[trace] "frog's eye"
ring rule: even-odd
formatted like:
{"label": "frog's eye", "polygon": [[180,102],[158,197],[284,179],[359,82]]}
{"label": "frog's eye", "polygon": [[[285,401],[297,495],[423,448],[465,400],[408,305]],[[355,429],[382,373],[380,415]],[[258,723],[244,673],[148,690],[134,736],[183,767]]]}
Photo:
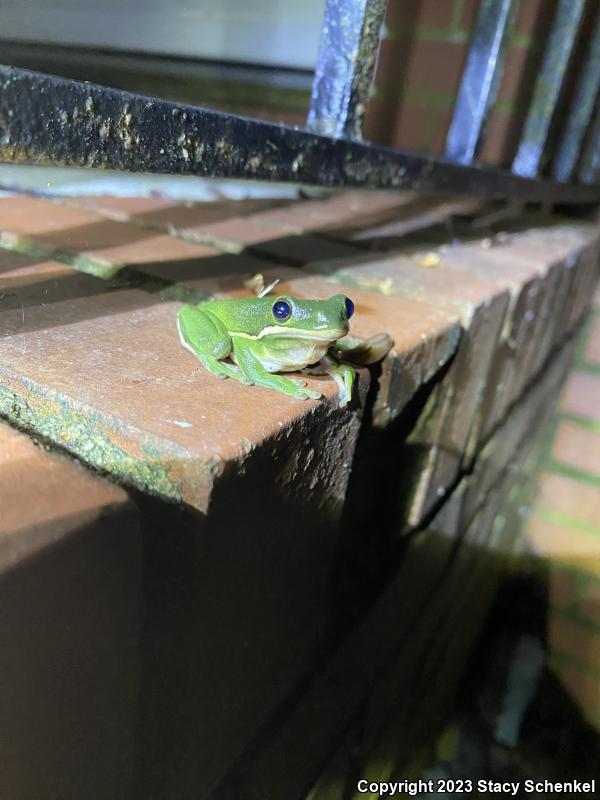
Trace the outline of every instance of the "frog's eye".
{"label": "frog's eye", "polygon": [[291,316],[292,312],[292,307],[290,303],[285,300],[280,299],[275,302],[272,309],[273,314],[276,319],[280,321],[286,321]]}
{"label": "frog's eye", "polygon": [[355,309],[354,304],[350,298],[346,297],[345,300],[345,308],[346,318],[349,319],[353,316]]}

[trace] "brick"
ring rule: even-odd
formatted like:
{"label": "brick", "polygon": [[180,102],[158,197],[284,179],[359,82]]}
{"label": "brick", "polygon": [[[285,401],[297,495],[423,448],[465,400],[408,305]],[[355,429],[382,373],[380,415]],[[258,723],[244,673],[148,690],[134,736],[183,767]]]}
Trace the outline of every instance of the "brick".
{"label": "brick", "polygon": [[423,231],[430,227],[446,223],[454,215],[469,214],[481,209],[481,201],[462,198],[453,198],[441,200],[436,197],[419,196],[394,210],[393,219],[387,222],[383,221],[379,224],[364,224],[349,233],[346,238],[378,250],[392,250],[403,245],[403,240],[406,235]]}
{"label": "brick", "polygon": [[461,343],[446,383],[445,399],[450,406],[441,424],[443,428],[435,442],[453,451],[460,457],[465,453],[469,436],[477,422],[477,416],[493,354],[496,349],[508,304],[508,293],[492,282],[464,272],[428,268],[402,257],[394,257],[340,268],[332,274],[338,280],[381,291],[385,294],[403,297],[410,301],[441,308],[459,315],[463,329]]}
{"label": "brick", "polygon": [[[593,231],[589,226],[577,226],[571,230],[559,229],[539,231],[525,237],[512,236],[499,247],[483,248],[479,243],[457,247],[442,247],[436,252],[440,260],[440,267],[466,270],[475,275],[497,281],[498,286],[508,289],[514,297],[506,328],[506,342],[498,350],[493,368],[486,408],[486,433],[505,415],[510,404],[522,391],[525,385],[540,368],[560,334],[564,334],[556,318],[555,303],[559,297],[563,297],[569,284],[562,278],[574,262],[573,257],[588,245]],[[424,258],[423,251],[413,256],[419,260]],[[585,260],[581,262],[583,270],[587,267]]]}
{"label": "brick", "polygon": [[587,343],[585,348],[584,357],[589,364],[596,365],[600,365],[600,316],[593,321]]}
{"label": "brick", "polygon": [[574,372],[569,376],[560,399],[560,407],[562,411],[584,417],[600,423],[600,377],[582,372]]}
{"label": "brick", "polygon": [[[441,654],[455,641],[452,684],[457,679],[469,650],[469,638],[474,636],[493,593],[494,582],[488,569],[473,570],[473,549],[484,546],[493,514],[489,512],[484,523],[473,527],[469,532],[473,548],[459,548],[457,557],[453,559],[453,538],[437,534],[437,521],[410,541],[402,567],[385,587],[365,617],[360,619],[318,672],[313,674],[284,716],[274,718],[267,734],[243,758],[241,764],[218,789],[225,796],[242,795],[250,800],[266,797],[303,796],[353,719],[359,719],[364,752],[373,747],[382,731],[382,717],[388,722],[392,708],[404,709],[403,728],[408,731],[414,757],[414,721],[425,717],[423,724],[431,723],[434,714],[425,714],[425,698],[429,696],[433,710],[443,714],[451,700],[451,692],[446,693],[448,661]],[[449,533],[453,524],[450,514],[440,526]],[[455,625],[446,625],[450,618]]]}
{"label": "brick", "polygon": [[471,484],[465,500],[465,519],[471,519],[475,509],[481,506],[490,489],[502,474],[514,470],[519,473],[519,457],[523,450],[533,446],[533,459],[535,463],[540,440],[539,432],[543,431],[553,411],[553,406],[548,403],[548,397],[553,395],[563,380],[570,363],[573,343],[562,350],[534,386],[530,388],[527,392],[512,409],[507,419],[493,434],[478,455],[471,478]]}
{"label": "brick", "polygon": [[496,165],[502,167],[509,167],[511,163],[519,143],[520,127],[514,115],[505,113],[496,108],[491,111],[487,125],[485,139],[481,148],[480,159],[483,164]]}
{"label": "brick", "polygon": [[582,427],[572,422],[563,420],[559,426],[550,458],[561,464],[572,467],[592,475],[600,477],[600,433]]}
{"label": "brick", "polygon": [[122,489],[95,476],[77,464],[32,443],[28,437],[0,423],[0,465],[3,477],[0,487],[0,671],[3,677],[0,689],[0,795],[15,798],[87,797],[128,799],[133,788],[134,737],[137,731],[140,670],[138,647],[141,621],[141,543],[136,512]]}
{"label": "brick", "polygon": [[[448,95],[450,106],[459,86],[467,54],[467,44],[458,44],[447,42],[420,41],[411,50],[409,63],[404,65],[402,76],[403,84],[413,90]],[[435,63],[435,69],[431,68]]]}
{"label": "brick", "polygon": [[596,526],[600,529],[600,488],[552,473],[542,473],[539,483],[538,505],[563,515],[571,517],[590,526]]}
{"label": "brick", "polygon": [[85,196],[64,202],[74,207],[92,211],[102,216],[122,222],[130,222],[143,227],[171,232],[184,233],[189,228],[252,212],[257,212],[263,208],[269,208],[279,203],[285,207],[286,201],[270,199],[221,200],[208,202],[177,201],[161,197],[125,197],[103,196]]}
{"label": "brick", "polygon": [[481,404],[493,353],[496,349],[508,303],[508,295],[494,284],[459,271],[439,270],[424,267],[404,258],[397,257],[339,268],[333,275],[336,279],[349,284],[379,290],[387,296],[399,296],[411,301],[440,308],[457,314],[462,321],[463,331],[458,350],[450,369],[437,389],[434,401],[428,403],[426,416],[410,438],[412,444],[429,447],[415,492],[409,519],[410,525],[417,525],[454,482],[463,461],[468,461],[476,446],[479,437]]}
{"label": "brick", "polygon": [[585,581],[581,590],[580,603],[578,608],[578,612],[581,617],[597,626],[600,621],[600,576],[592,577]]}
{"label": "brick", "polygon": [[561,664],[553,666],[553,670],[565,687],[570,696],[580,707],[583,716],[591,722],[597,725],[600,714],[600,677],[571,666]]}
{"label": "brick", "polygon": [[391,144],[398,111],[397,102],[397,98],[391,97],[387,97],[375,96],[370,99],[367,108],[363,122],[363,135],[366,141],[382,144]]}
{"label": "brick", "polygon": [[[72,274],[72,269],[66,265],[53,260],[46,260],[40,257],[7,250],[0,250],[0,294],[5,294],[14,288],[18,288],[31,283],[38,283],[45,280],[52,281]],[[0,309],[4,298],[0,297]]]}
{"label": "brick", "polygon": [[566,656],[584,666],[600,671],[600,635],[570,620],[552,614],[548,621],[548,643],[551,649],[559,655]]}
{"label": "brick", "polygon": [[581,531],[577,528],[543,518],[534,514],[529,521],[526,538],[534,553],[541,557],[547,558],[560,563],[570,565],[595,574],[600,574],[600,538]]}
{"label": "brick", "polygon": [[432,109],[423,104],[412,101],[402,103],[398,108],[396,120],[392,130],[393,136],[383,143],[395,148],[419,151],[427,151],[428,138]]}
{"label": "brick", "polygon": [[[0,403],[3,413],[65,447],[89,463],[143,489],[206,510],[214,482],[230,463],[242,465],[248,448],[269,441],[272,445],[293,424],[308,424],[315,414],[316,403],[296,401],[274,392],[247,387],[230,380],[222,381],[206,372],[180,344],[176,327],[177,304],[157,301],[155,296],[136,290],[103,292],[92,277],[73,288],[77,299],[58,299],[66,287],[58,286],[56,302],[30,306],[24,323],[19,305],[0,315],[0,326],[4,335]],[[338,418],[342,429],[354,430],[352,415],[341,414],[324,401],[318,416]],[[329,380],[315,377],[308,382],[321,388],[335,406],[337,393]],[[335,483],[340,476],[330,463],[329,477]]]}
{"label": "brick", "polygon": [[41,249],[49,255],[60,253],[67,256],[78,269],[103,277],[109,277],[125,266],[142,266],[159,261],[190,261],[218,252],[213,249],[164,235],[155,234],[130,224],[116,222],[91,213],[31,198],[1,198],[0,203],[0,236],[5,243],[12,244],[18,240]]}
{"label": "brick", "polygon": [[548,569],[548,589],[549,603],[551,607],[560,611],[565,611],[570,609],[578,603],[579,593],[577,572],[572,571],[557,567],[556,565],[551,563]]}
{"label": "brick", "polygon": [[386,25],[393,26],[411,27],[415,25],[437,28],[446,28],[450,23],[452,16],[452,3],[446,2],[441,3],[434,0],[426,0],[418,3],[392,3],[387,6],[385,19]]}

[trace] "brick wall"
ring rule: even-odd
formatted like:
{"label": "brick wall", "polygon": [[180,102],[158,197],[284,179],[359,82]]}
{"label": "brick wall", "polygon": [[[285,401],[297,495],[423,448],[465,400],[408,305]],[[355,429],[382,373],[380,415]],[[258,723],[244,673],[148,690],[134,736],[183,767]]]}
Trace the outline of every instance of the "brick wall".
{"label": "brick wall", "polygon": [[537,504],[527,530],[527,541],[536,554],[547,573],[549,597],[548,644],[552,667],[589,722],[600,728],[600,320],[598,300],[595,309],[586,323],[578,344],[575,366],[564,388],[541,476]]}
{"label": "brick wall", "polygon": [[[479,0],[449,0],[418,2],[390,2],[387,13],[385,32],[375,77],[373,95],[365,123],[365,137],[377,142],[416,151],[443,154],[454,104],[479,8]],[[482,162],[508,166],[514,156],[522,123],[543,52],[544,40],[551,26],[556,3],[545,0],[529,0],[520,4],[508,49],[496,106],[488,121],[486,143],[480,155]]]}
{"label": "brick wall", "polygon": [[[87,797],[115,796],[114,781],[122,774],[124,791],[146,800],[176,798],[346,797],[355,776],[415,775],[441,723],[517,536],[543,437],[598,276],[599,233],[595,222],[532,214],[478,234],[485,209],[473,201],[416,197],[410,193],[350,192],[315,200],[173,203],[161,198],[76,198],[65,203],[30,197],[0,198],[0,413],[31,461],[7,449],[3,488],[12,515],[0,534],[1,637],[4,668],[14,675],[11,703],[0,703],[0,730],[9,731],[40,714],[44,724],[27,723],[17,739],[2,742],[13,767],[0,775],[0,791],[16,797],[60,798],[91,782],[78,756],[96,748],[96,716],[103,707],[102,757]],[[259,271],[266,281],[279,278],[278,292],[319,299],[343,292],[356,302],[351,332],[364,340],[385,330],[395,342],[380,366],[359,369],[359,386],[351,408],[339,409],[336,384],[326,376],[306,376],[323,399],[306,401],[210,375],[179,342],[175,320],[182,302],[249,295],[246,280]],[[16,648],[10,649],[23,601],[44,577],[50,599]],[[55,696],[61,725],[41,753],[34,733],[48,729],[43,701]],[[35,572],[37,552],[25,545],[31,538],[50,555],[46,572]],[[65,475],[58,505],[52,475],[57,451]],[[85,748],[64,755],[70,737],[83,737]],[[32,684],[43,686],[39,707],[30,700]],[[60,560],[70,542],[79,542],[71,561]],[[86,586],[105,611],[86,605]],[[90,516],[81,521],[79,506],[88,497]],[[24,751],[31,754],[27,775],[19,767]],[[78,687],[86,688],[88,703],[77,703]],[[584,430],[566,418],[567,432]]]}

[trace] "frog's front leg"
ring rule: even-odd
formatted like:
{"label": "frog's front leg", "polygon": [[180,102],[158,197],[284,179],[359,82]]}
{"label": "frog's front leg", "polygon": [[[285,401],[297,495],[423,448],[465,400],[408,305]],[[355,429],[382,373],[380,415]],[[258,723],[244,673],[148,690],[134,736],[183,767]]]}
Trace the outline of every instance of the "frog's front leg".
{"label": "frog's front leg", "polygon": [[336,341],[334,345],[330,348],[330,353],[338,359],[359,365],[368,365],[373,364],[383,359],[389,352],[393,345],[393,341],[389,335],[385,333],[381,333],[372,336],[367,339],[361,339],[348,335]]}
{"label": "frog's front leg", "polygon": [[182,345],[196,356],[201,363],[212,373],[220,378],[229,377],[243,383],[249,383],[239,368],[232,364],[221,362],[231,354],[232,342],[226,327],[217,316],[204,309],[190,306],[185,306],[178,311],[178,329]]}
{"label": "frog's front leg", "polygon": [[270,373],[265,369],[254,351],[254,341],[242,337],[233,335],[232,337],[235,359],[241,370],[250,383],[281,392],[298,399],[318,399],[322,396],[319,392],[308,389],[304,381],[291,379]]}
{"label": "frog's front leg", "polygon": [[320,361],[321,366],[325,369],[326,373],[332,377],[338,385],[339,389],[339,406],[344,407],[351,401],[354,383],[356,378],[356,371],[351,365],[338,362],[335,358],[327,353]]}

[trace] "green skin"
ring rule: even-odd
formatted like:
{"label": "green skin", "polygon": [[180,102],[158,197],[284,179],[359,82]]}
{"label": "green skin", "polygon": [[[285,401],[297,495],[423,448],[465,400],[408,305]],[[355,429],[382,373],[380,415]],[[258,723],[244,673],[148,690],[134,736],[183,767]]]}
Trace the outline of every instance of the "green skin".
{"label": "green skin", "polygon": [[[356,371],[351,365],[338,363],[332,352],[333,345],[337,356],[343,352],[346,344],[349,350],[356,350],[356,340],[339,341],[348,334],[349,324],[346,316],[345,295],[338,294],[326,300],[302,300],[288,296],[206,301],[196,306],[184,306],[178,312],[178,325],[181,343],[196,356],[209,371],[220,377],[229,377],[245,384],[253,384],[281,392],[298,399],[317,399],[322,396],[319,392],[309,389],[303,380],[287,378],[273,373],[301,370],[320,361],[323,371],[332,376],[339,386],[341,407],[350,402]],[[273,315],[274,304],[281,300],[287,301],[293,307],[290,317],[283,322]],[[235,363],[225,362],[226,357]]]}

